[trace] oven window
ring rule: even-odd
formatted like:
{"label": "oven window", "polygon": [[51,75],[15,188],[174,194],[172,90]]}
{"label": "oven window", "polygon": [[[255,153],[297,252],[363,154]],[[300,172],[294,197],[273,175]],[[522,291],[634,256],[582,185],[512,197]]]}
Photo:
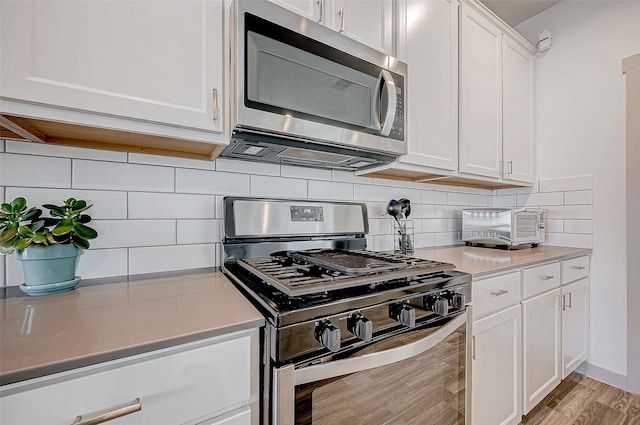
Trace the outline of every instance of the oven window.
{"label": "oven window", "polygon": [[[463,325],[436,346],[419,355],[390,365],[325,380],[297,386],[295,393],[295,424],[300,425],[333,425],[338,424],[361,425],[384,424],[412,424],[465,425],[465,391],[466,325]],[[401,335],[366,348],[367,353],[388,349],[426,336],[432,329],[424,329]],[[366,354],[361,351],[353,355]]]}

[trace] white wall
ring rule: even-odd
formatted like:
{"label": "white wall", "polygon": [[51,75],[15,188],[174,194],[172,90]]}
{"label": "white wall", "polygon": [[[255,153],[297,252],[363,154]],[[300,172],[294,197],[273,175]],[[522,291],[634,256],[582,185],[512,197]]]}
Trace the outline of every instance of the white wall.
{"label": "white wall", "polygon": [[593,175],[593,250],[591,292],[591,342],[589,363],[602,371],[608,372],[611,382],[623,387],[626,373],[626,296],[625,151],[625,80],[621,70],[622,59],[640,51],[640,1],[577,1],[565,0],[515,28],[534,44],[537,40],[537,34],[548,29],[552,35],[552,46],[550,50],[539,54],[536,63],[536,165],[539,178]]}

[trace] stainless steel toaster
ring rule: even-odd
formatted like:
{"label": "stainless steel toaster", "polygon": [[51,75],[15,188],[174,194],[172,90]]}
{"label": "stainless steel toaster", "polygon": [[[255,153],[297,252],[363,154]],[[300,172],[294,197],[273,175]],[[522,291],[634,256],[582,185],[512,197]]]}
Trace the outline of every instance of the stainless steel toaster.
{"label": "stainless steel toaster", "polygon": [[535,246],[545,241],[545,217],[547,210],[535,208],[464,208],[462,212],[462,241],[469,245],[474,245],[498,247],[521,247],[526,245]]}

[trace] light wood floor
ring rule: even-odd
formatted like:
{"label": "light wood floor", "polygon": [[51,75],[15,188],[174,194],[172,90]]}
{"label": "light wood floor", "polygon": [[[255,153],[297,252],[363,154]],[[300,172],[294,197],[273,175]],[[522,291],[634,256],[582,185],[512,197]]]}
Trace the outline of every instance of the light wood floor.
{"label": "light wood floor", "polygon": [[570,375],[548,396],[525,417],[522,424],[527,425],[640,425],[640,395],[635,395],[574,372]]}

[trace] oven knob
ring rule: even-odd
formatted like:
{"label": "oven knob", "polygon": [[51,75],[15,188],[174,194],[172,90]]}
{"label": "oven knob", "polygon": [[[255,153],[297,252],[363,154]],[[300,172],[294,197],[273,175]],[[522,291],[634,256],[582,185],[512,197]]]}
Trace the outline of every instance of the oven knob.
{"label": "oven knob", "polygon": [[347,322],[347,326],[348,330],[358,338],[364,342],[368,342],[372,339],[373,329],[373,322],[365,317],[360,313],[349,315]]}
{"label": "oven knob", "polygon": [[449,304],[447,299],[443,298],[437,298],[434,303],[432,311],[436,314],[443,316],[445,316],[448,314]]}
{"label": "oven knob", "polygon": [[340,330],[336,327],[328,320],[324,320],[316,324],[315,335],[315,339],[319,342],[325,347],[331,351],[335,352],[339,350],[341,341]]}
{"label": "oven knob", "polygon": [[403,304],[390,305],[390,317],[398,322],[402,325],[410,328],[415,327],[416,314],[415,309]]}
{"label": "oven knob", "polygon": [[457,309],[464,309],[465,303],[465,295],[460,293],[454,293],[452,299],[452,306]]}

